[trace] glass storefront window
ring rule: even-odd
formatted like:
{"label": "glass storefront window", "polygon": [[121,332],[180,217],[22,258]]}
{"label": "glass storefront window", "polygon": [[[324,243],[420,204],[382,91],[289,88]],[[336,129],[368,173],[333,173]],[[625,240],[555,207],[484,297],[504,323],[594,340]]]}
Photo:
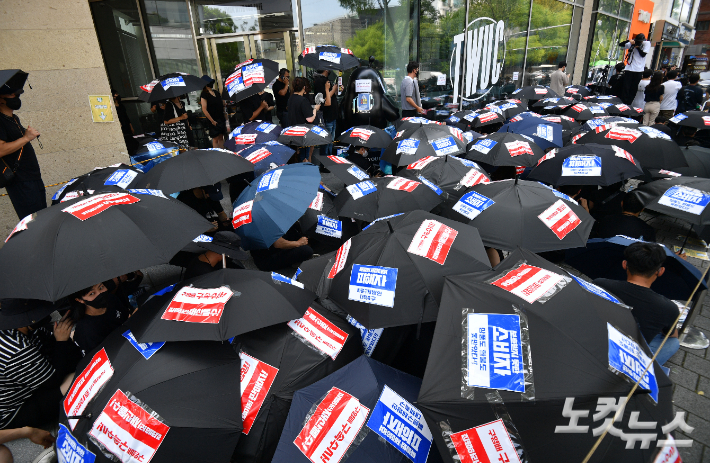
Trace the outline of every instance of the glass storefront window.
{"label": "glass storefront window", "polygon": [[[557,70],[558,63],[566,60],[567,50],[571,28],[573,6],[554,0],[534,0],[533,5],[531,23],[531,29],[528,41],[528,51],[526,65],[526,81],[523,85],[549,85],[551,73]],[[567,74],[572,72],[571,66],[566,70]]]}
{"label": "glass storefront window", "polygon": [[632,18],[634,8],[634,4],[626,2],[627,1],[622,1],[619,16],[624,19],[631,20]]}
{"label": "glass storefront window", "polygon": [[296,0],[273,0],[257,2],[253,0],[197,0],[195,3],[196,21],[195,27],[198,35],[209,35],[281,30],[297,27],[294,15],[294,5]]}
{"label": "glass storefront window", "polygon": [[600,0],[598,10],[610,14],[617,15],[619,11],[620,0]]}
{"label": "glass storefront window", "polygon": [[621,20],[597,13],[593,39],[588,66],[587,84],[600,83],[607,79],[612,75],[612,69],[618,62],[622,62],[624,57],[624,49],[618,46],[619,42],[625,40],[628,36],[631,24],[627,21]]}
{"label": "glass storefront window", "polygon": [[693,3],[692,0],[683,0],[680,15],[680,21],[685,23],[689,23],[693,7]]}
{"label": "glass storefront window", "polygon": [[161,75],[176,72],[183,72],[195,75],[199,75],[199,68],[191,29],[187,4],[184,0],[145,0],[145,18],[150,34],[156,74]]}

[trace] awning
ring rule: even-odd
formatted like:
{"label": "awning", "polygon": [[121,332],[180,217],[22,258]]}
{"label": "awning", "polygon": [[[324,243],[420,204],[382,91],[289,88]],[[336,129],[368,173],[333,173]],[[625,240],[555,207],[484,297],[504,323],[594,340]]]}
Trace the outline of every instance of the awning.
{"label": "awning", "polygon": [[661,47],[666,48],[681,48],[682,46],[679,42],[675,41],[665,41],[661,42]]}

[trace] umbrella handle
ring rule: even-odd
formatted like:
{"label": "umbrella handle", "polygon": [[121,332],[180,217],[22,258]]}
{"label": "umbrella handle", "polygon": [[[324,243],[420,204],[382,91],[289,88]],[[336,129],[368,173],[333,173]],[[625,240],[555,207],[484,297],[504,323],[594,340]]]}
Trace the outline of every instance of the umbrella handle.
{"label": "umbrella handle", "polygon": [[226,264],[226,255],[224,254],[222,254],[222,260],[223,268],[227,269]]}
{"label": "umbrella handle", "polygon": [[678,250],[678,254],[682,254],[683,251],[685,246],[686,245],[689,238],[689,234],[691,233],[693,228],[693,225],[692,222],[689,230],[681,247],[679,251]]}

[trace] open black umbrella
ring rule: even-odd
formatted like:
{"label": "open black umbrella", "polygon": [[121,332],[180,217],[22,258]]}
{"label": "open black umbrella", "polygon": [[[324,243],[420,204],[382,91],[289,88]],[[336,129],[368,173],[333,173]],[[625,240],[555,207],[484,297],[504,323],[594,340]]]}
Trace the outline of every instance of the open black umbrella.
{"label": "open black umbrella", "polygon": [[132,333],[134,325],[130,320],[115,331],[79,363],[73,383],[62,403],[57,449],[67,461],[93,461],[107,463],[114,461],[163,463],[180,461],[227,462],[242,432],[240,389],[241,360],[228,344],[208,341],[144,344],[138,343]]}
{"label": "open black umbrella", "polygon": [[634,191],[645,208],[673,217],[679,218],[692,224],[702,226],[710,224],[710,208],[706,208],[710,200],[710,179],[690,177],[673,177],[675,178],[657,180],[643,185]]}
{"label": "open black umbrella", "polygon": [[62,297],[105,280],[142,268],[167,262],[198,235],[210,229],[214,226],[180,201],[148,194],[118,192],[83,196],[42,210],[23,219],[15,228],[0,251],[0,298],[29,298],[55,301]]}
{"label": "open black umbrella", "polygon": [[571,85],[565,88],[565,96],[577,96],[584,97],[589,96],[593,93],[586,86],[578,85]]}
{"label": "open black umbrella", "polygon": [[137,186],[141,178],[144,174],[139,169],[123,164],[119,164],[114,166],[98,168],[92,171],[72,179],[55,192],[51,199],[53,204],[57,204],[68,200],[96,192],[117,191],[130,188],[142,188]]}
{"label": "open black umbrella", "polygon": [[143,172],[147,172],[155,165],[179,154],[179,145],[175,143],[161,140],[157,140],[146,138],[139,146],[134,154],[130,158],[132,162],[137,163],[133,166],[139,169]]}
{"label": "open black umbrella", "polygon": [[206,85],[206,81],[199,77],[189,74],[178,72],[163,75],[150,83],[140,87],[145,93],[140,94],[139,98],[147,102],[153,102],[165,100],[187,94],[194,91],[201,91]]}
{"label": "open black umbrella", "polygon": [[318,70],[327,70],[344,71],[356,67],[360,65],[358,58],[354,56],[351,50],[329,45],[317,45],[319,46],[305,48],[298,57],[299,64],[303,66]]}
{"label": "open black umbrella", "polygon": [[479,138],[469,145],[468,150],[465,157],[471,160],[484,163],[495,166],[523,166],[528,167],[536,165],[540,158],[544,155],[544,151],[533,142],[531,138],[513,133],[503,132],[498,132]]}
{"label": "open black umbrella", "polygon": [[[351,162],[348,158],[335,155],[327,156],[322,156],[318,155],[316,158],[329,172],[333,174],[345,183],[345,185],[351,185],[369,179],[369,175],[359,167]],[[360,156],[356,153],[350,156]]]}
{"label": "open black umbrella", "polygon": [[5,330],[26,327],[39,322],[57,309],[57,306],[48,301],[27,299],[2,299],[0,302],[0,330]]}
{"label": "open black umbrella", "polygon": [[630,106],[622,103],[610,105],[605,108],[608,114],[615,116],[621,116],[633,118],[637,118],[643,115],[643,109]]}
{"label": "open black umbrella", "polygon": [[693,176],[705,178],[710,178],[710,148],[707,148],[699,146],[685,146],[680,149],[688,164],[688,167],[677,167],[672,170],[684,176]]}
{"label": "open black umbrella", "polygon": [[533,108],[562,108],[576,104],[577,100],[573,98],[565,97],[556,97],[552,98],[547,98],[540,100],[533,104]]}
{"label": "open black umbrella", "polygon": [[381,129],[370,125],[365,125],[361,126],[356,126],[349,129],[342,133],[338,138],[338,142],[355,146],[363,146],[368,148],[383,149],[387,147],[392,142],[392,138],[388,133]]}
{"label": "open black umbrella", "polygon": [[490,180],[484,170],[476,163],[467,159],[452,156],[434,157],[430,156],[414,162],[398,172],[400,176],[417,180],[425,183],[429,182],[442,191],[454,196],[460,196],[466,188],[481,183],[488,183]]}
{"label": "open black umbrella", "polygon": [[241,381],[243,421],[244,429],[233,456],[233,461],[246,462],[271,462],[285,424],[294,393],[315,383],[357,359],[363,353],[359,329],[314,302],[301,318],[238,336],[233,341],[234,349],[240,353],[244,373]]}
{"label": "open black umbrella", "polygon": [[680,113],[669,119],[669,122],[681,126],[692,127],[698,129],[710,129],[710,114],[704,111],[685,111],[687,112]]}
{"label": "open black umbrella", "polygon": [[339,216],[353,218],[367,222],[371,222],[378,218],[385,217],[393,214],[415,210],[430,211],[442,201],[441,197],[429,187],[418,181],[395,176],[393,177],[375,178],[348,186],[339,193],[335,200],[335,206]]}
{"label": "open black umbrella", "polygon": [[520,88],[516,90],[512,93],[515,97],[515,98],[535,101],[540,100],[547,98],[553,98],[561,96],[548,87],[540,85],[536,85],[534,86],[525,86]]}
{"label": "open black umbrella", "polygon": [[567,116],[557,115],[549,115],[547,116],[543,116],[542,119],[549,122],[560,124],[564,130],[569,130],[577,128],[580,124],[575,121],[574,119]]}
{"label": "open black umbrella", "polygon": [[464,195],[456,202],[450,200],[445,204],[442,216],[467,223],[477,228],[485,245],[498,249],[509,250],[522,246],[535,252],[542,252],[584,246],[590,233],[594,220],[581,206],[565,195],[537,182],[510,180],[504,180],[487,184],[480,184],[467,189]]}
{"label": "open black umbrella", "polygon": [[497,108],[496,111],[501,113],[504,118],[508,119],[528,110],[527,104],[517,99],[508,99],[504,100],[499,100],[493,103],[486,105],[486,107],[493,107]]}
{"label": "open black umbrella", "polygon": [[603,145],[589,144],[579,145],[575,144],[550,151],[541,159],[536,167],[529,173],[528,178],[532,180],[538,180],[555,186],[572,185],[591,185],[608,186],[632,178],[644,175],[643,171],[639,163],[626,151],[614,145]]}
{"label": "open black umbrella", "polygon": [[260,144],[277,141],[279,136],[283,130],[281,126],[265,121],[253,121],[237,127],[231,131],[225,144],[225,148],[234,151],[242,149],[247,145]]}
{"label": "open black umbrella", "polygon": [[313,293],[296,285],[282,282],[266,272],[247,270],[221,269],[183,282],[159,298],[143,307],[133,316],[137,319],[133,334],[141,342],[208,340],[223,341],[237,335],[301,317],[315,297]]}
{"label": "open black umbrella", "polygon": [[[593,410],[607,398],[615,404],[620,397],[625,397],[651,357],[631,312],[583,288],[558,267],[525,250],[516,250],[493,271],[447,277],[430,355],[417,404],[429,424],[444,461],[473,461],[474,455],[481,461],[539,462],[568,461],[581,462],[598,437],[591,429],[605,426],[598,413],[593,419],[594,412],[576,415],[582,428],[574,433],[555,430],[570,423],[566,410]],[[631,413],[636,411],[638,422],[655,422],[653,429],[643,428],[656,439],[664,439],[660,427],[673,419],[672,383],[655,361],[645,380],[626,405],[622,419],[614,427],[627,433],[638,432],[628,425]],[[596,452],[592,462],[648,462],[656,448],[626,450],[624,440],[608,436]],[[626,361],[641,365],[639,370],[622,368],[619,351]]]}
{"label": "open black umbrella", "polygon": [[212,185],[232,176],[254,171],[254,165],[249,161],[229,150],[217,149],[207,149],[186,151],[178,156],[168,159],[152,168],[148,173],[142,175],[135,183],[134,188],[151,189],[161,190],[169,194],[203,186]]}
{"label": "open black umbrella", "polygon": [[490,267],[477,230],[423,211],[414,211],[377,222],[345,243],[338,251],[303,264],[299,280],[323,297],[327,297],[368,329],[417,324],[435,320],[444,276],[466,272],[470,269],[483,270]]}
{"label": "open black umbrella", "polygon": [[26,82],[28,75],[29,74],[19,69],[4,69],[0,71],[0,90],[11,90],[22,89]]}
{"label": "open black umbrella", "polygon": [[228,95],[230,100],[237,102],[241,101],[266,89],[272,82],[278,78],[279,72],[279,63],[268,59],[251,59],[237,65],[234,70],[224,81],[225,90]]}
{"label": "open black umbrella", "polygon": [[592,103],[593,104],[577,103],[565,109],[561,114],[572,118],[576,121],[581,122],[587,121],[598,117],[608,115],[607,111],[602,106]]}
{"label": "open black umbrella", "polygon": [[324,145],[334,142],[333,141],[328,131],[319,126],[312,124],[304,124],[296,126],[285,127],[279,136],[277,141],[282,144],[297,147],[304,147]]}
{"label": "open black umbrella", "polygon": [[458,128],[444,125],[424,125],[415,129],[406,130],[402,133],[398,132],[396,136],[384,151],[381,158],[395,166],[404,166],[427,156],[439,156],[463,154],[466,148],[466,142],[462,132]]}

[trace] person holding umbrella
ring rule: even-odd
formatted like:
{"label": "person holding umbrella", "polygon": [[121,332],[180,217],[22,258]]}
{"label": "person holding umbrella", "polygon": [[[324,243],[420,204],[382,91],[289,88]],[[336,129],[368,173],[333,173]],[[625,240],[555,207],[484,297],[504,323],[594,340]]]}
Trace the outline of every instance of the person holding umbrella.
{"label": "person holding umbrella", "polygon": [[[314,89],[315,93],[324,95],[325,100],[324,104],[323,116],[325,124],[325,128],[335,140],[336,135],[335,131],[338,111],[337,99],[335,95],[338,86],[333,85],[328,78],[330,70],[319,70],[314,77]],[[333,144],[331,143],[322,148],[320,152],[327,156],[332,154]]]}
{"label": "person holding umbrella", "polygon": [[291,95],[291,91],[289,79],[290,73],[288,69],[282,68],[279,72],[279,76],[272,86],[272,92],[273,90],[276,106],[276,115],[281,126],[284,127],[288,126],[288,101]]}
{"label": "person holding umbrella", "polygon": [[250,251],[256,265],[261,271],[273,271],[291,267],[309,259],[314,255],[314,251],[309,245],[309,241],[307,237],[302,234],[297,222],[283,236],[279,238],[267,249],[254,249]]}
{"label": "person holding umbrella", "polygon": [[176,96],[169,99],[165,104],[163,125],[161,127],[161,139],[169,141],[178,144],[181,149],[189,149],[189,139],[188,135],[189,123],[187,122],[188,116],[179,96]]}
{"label": "person holding umbrella", "polygon": [[222,99],[213,89],[213,85],[216,81],[209,76],[205,75],[201,78],[207,82],[200,96],[200,103],[203,113],[211,124],[208,128],[209,135],[212,139],[212,148],[223,148],[224,141],[224,137],[226,133],[226,123],[224,112],[224,104]]}

